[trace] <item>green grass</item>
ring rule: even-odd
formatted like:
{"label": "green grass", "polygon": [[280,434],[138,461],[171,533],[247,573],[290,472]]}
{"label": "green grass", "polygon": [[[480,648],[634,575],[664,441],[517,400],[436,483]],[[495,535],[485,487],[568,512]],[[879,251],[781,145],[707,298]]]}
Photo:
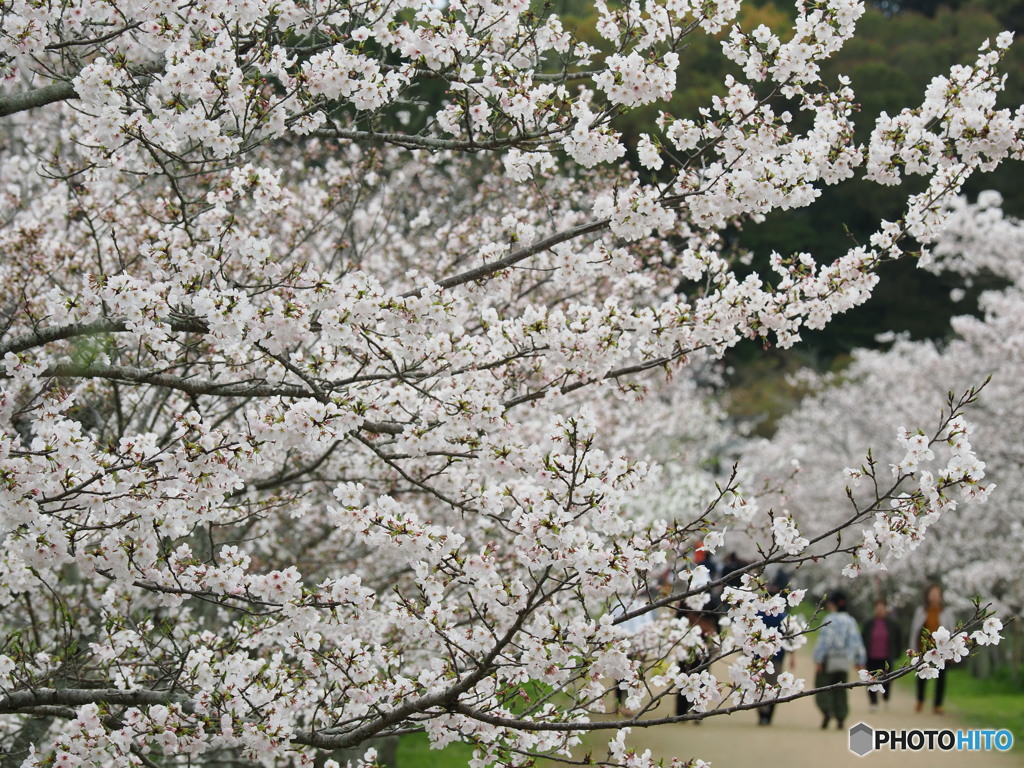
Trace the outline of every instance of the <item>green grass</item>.
{"label": "green grass", "polygon": [[[998,669],[988,678],[975,678],[966,667],[952,669],[947,673],[945,703],[946,710],[962,717],[970,727],[990,729],[1008,729],[1014,736],[1014,751],[1024,752],[1024,682],[1013,682],[1008,668]],[[926,693],[926,706],[930,707],[934,693],[934,681],[929,681]],[[913,676],[907,676],[900,681],[910,690],[914,689],[915,681]],[[1024,681],[1023,674],[1019,680]]]}
{"label": "green grass", "polygon": [[1024,751],[1024,685],[1020,682],[1014,683],[1007,668],[998,670],[991,676],[983,679],[973,677],[967,668],[952,669],[948,674],[946,696],[950,709],[961,715],[970,725],[983,728],[1008,729],[1014,734],[1014,750]]}
{"label": "green grass", "polygon": [[428,737],[424,734],[412,734],[401,737],[397,751],[397,768],[465,768],[472,756],[472,748],[464,744],[455,742],[440,750],[431,750]]}
{"label": "green grass", "polygon": [[[473,748],[460,742],[454,742],[440,750],[431,750],[429,739],[425,733],[403,735],[399,740],[396,755],[396,764],[388,768],[465,768],[472,757]],[[523,698],[509,703],[509,708],[514,714],[524,710],[533,702],[543,698],[551,693],[551,687],[531,680],[520,687]]]}

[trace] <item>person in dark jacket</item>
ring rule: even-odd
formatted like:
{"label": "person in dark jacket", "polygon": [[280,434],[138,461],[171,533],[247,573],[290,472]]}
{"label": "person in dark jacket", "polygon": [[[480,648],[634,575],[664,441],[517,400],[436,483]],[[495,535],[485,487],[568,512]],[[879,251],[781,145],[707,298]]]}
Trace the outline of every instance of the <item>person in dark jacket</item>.
{"label": "person in dark jacket", "polygon": [[[867,657],[866,667],[869,672],[886,672],[892,669],[901,652],[900,643],[900,633],[897,624],[890,618],[886,601],[880,597],[875,603],[872,618],[864,625],[862,635]],[[871,711],[878,711],[878,692],[869,688],[868,692]],[[883,683],[882,697],[887,706],[890,697],[891,681]]]}

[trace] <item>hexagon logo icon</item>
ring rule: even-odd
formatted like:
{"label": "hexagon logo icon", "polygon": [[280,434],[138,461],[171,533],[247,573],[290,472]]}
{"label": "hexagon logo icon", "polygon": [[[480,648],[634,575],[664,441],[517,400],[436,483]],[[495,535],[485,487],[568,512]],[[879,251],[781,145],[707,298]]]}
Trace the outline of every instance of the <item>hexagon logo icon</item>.
{"label": "hexagon logo icon", "polygon": [[849,748],[851,752],[861,757],[865,756],[874,749],[873,742],[873,729],[865,723],[861,722],[849,728]]}

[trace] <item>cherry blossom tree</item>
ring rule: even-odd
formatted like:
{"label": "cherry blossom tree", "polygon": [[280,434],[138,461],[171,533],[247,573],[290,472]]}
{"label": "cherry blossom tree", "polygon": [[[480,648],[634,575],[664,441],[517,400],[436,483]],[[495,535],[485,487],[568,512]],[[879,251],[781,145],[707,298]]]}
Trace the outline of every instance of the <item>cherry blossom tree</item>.
{"label": "cherry blossom tree", "polygon": [[[907,241],[928,242],[969,174],[1021,155],[1024,115],[995,107],[1009,34],[981,44],[977,60],[933,79],[920,106],[880,119],[866,147],[853,141],[856,97],[847,81],[823,82],[818,65],[850,39],[863,6],[847,0],[799,3],[791,36],[740,27],[737,2],[596,4],[601,47],[584,44],[548,9],[520,0],[426,4],[402,1],[193,3],[73,0],[55,6],[12,0],[0,8],[3,183],[0,411],[0,594],[5,632],[0,654],[0,730],[11,765],[329,764],[350,759],[372,766],[380,738],[425,731],[436,748],[457,740],[476,746],[475,765],[529,765],[541,754],[569,759],[588,730],[611,734],[603,765],[653,765],[651,756],[627,747],[624,727],[694,719],[808,693],[791,674],[765,682],[776,649],[805,641],[801,626],[768,630],[759,617],[799,603],[801,591],[771,596],[763,587],[767,566],[799,567],[829,541],[836,560],[854,570],[886,554],[839,537],[850,528],[888,526],[890,540],[914,536],[956,497],[989,492],[958,400],[923,442],[907,434],[908,456],[890,484],[875,487],[832,529],[804,536],[789,514],[765,508],[713,465],[730,434],[705,385],[713,359],[745,337],[785,346],[870,296],[880,262],[901,257]],[[720,232],[778,209],[804,205],[857,172],[883,185],[922,176],[903,216],[845,254],[774,254],[767,275],[735,267]],[[666,114],[629,148],[613,128],[616,116],[672,96],[679,59],[690,35],[712,35],[742,72],[696,117]],[[674,606],[698,611],[723,584],[695,562],[694,546],[721,547],[730,527],[764,537],[761,555],[723,595],[723,631],[706,635]],[[998,635],[998,621],[982,614],[911,665],[923,674]],[[667,717],[657,707],[680,690],[692,703],[691,713]],[[599,717],[614,687],[624,689],[628,714]],[[944,445],[952,458],[929,476],[922,467]],[[626,622],[651,615],[642,636],[627,637]]]}

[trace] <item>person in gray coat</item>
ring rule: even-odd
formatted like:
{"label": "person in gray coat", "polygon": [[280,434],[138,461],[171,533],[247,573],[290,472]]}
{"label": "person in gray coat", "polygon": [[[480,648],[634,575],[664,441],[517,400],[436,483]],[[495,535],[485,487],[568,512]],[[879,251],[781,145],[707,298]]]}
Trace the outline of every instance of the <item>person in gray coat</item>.
{"label": "person in gray coat", "polygon": [[846,688],[829,688],[847,681],[850,666],[854,665],[858,670],[863,669],[866,661],[865,648],[857,622],[847,611],[847,600],[845,594],[837,591],[829,594],[826,600],[826,607],[829,613],[819,632],[819,638],[813,654],[813,659],[816,665],[815,688],[828,688],[815,694],[816,704],[823,714],[822,729],[827,728],[832,718],[837,720],[837,728],[842,729],[849,711],[848,692]]}

